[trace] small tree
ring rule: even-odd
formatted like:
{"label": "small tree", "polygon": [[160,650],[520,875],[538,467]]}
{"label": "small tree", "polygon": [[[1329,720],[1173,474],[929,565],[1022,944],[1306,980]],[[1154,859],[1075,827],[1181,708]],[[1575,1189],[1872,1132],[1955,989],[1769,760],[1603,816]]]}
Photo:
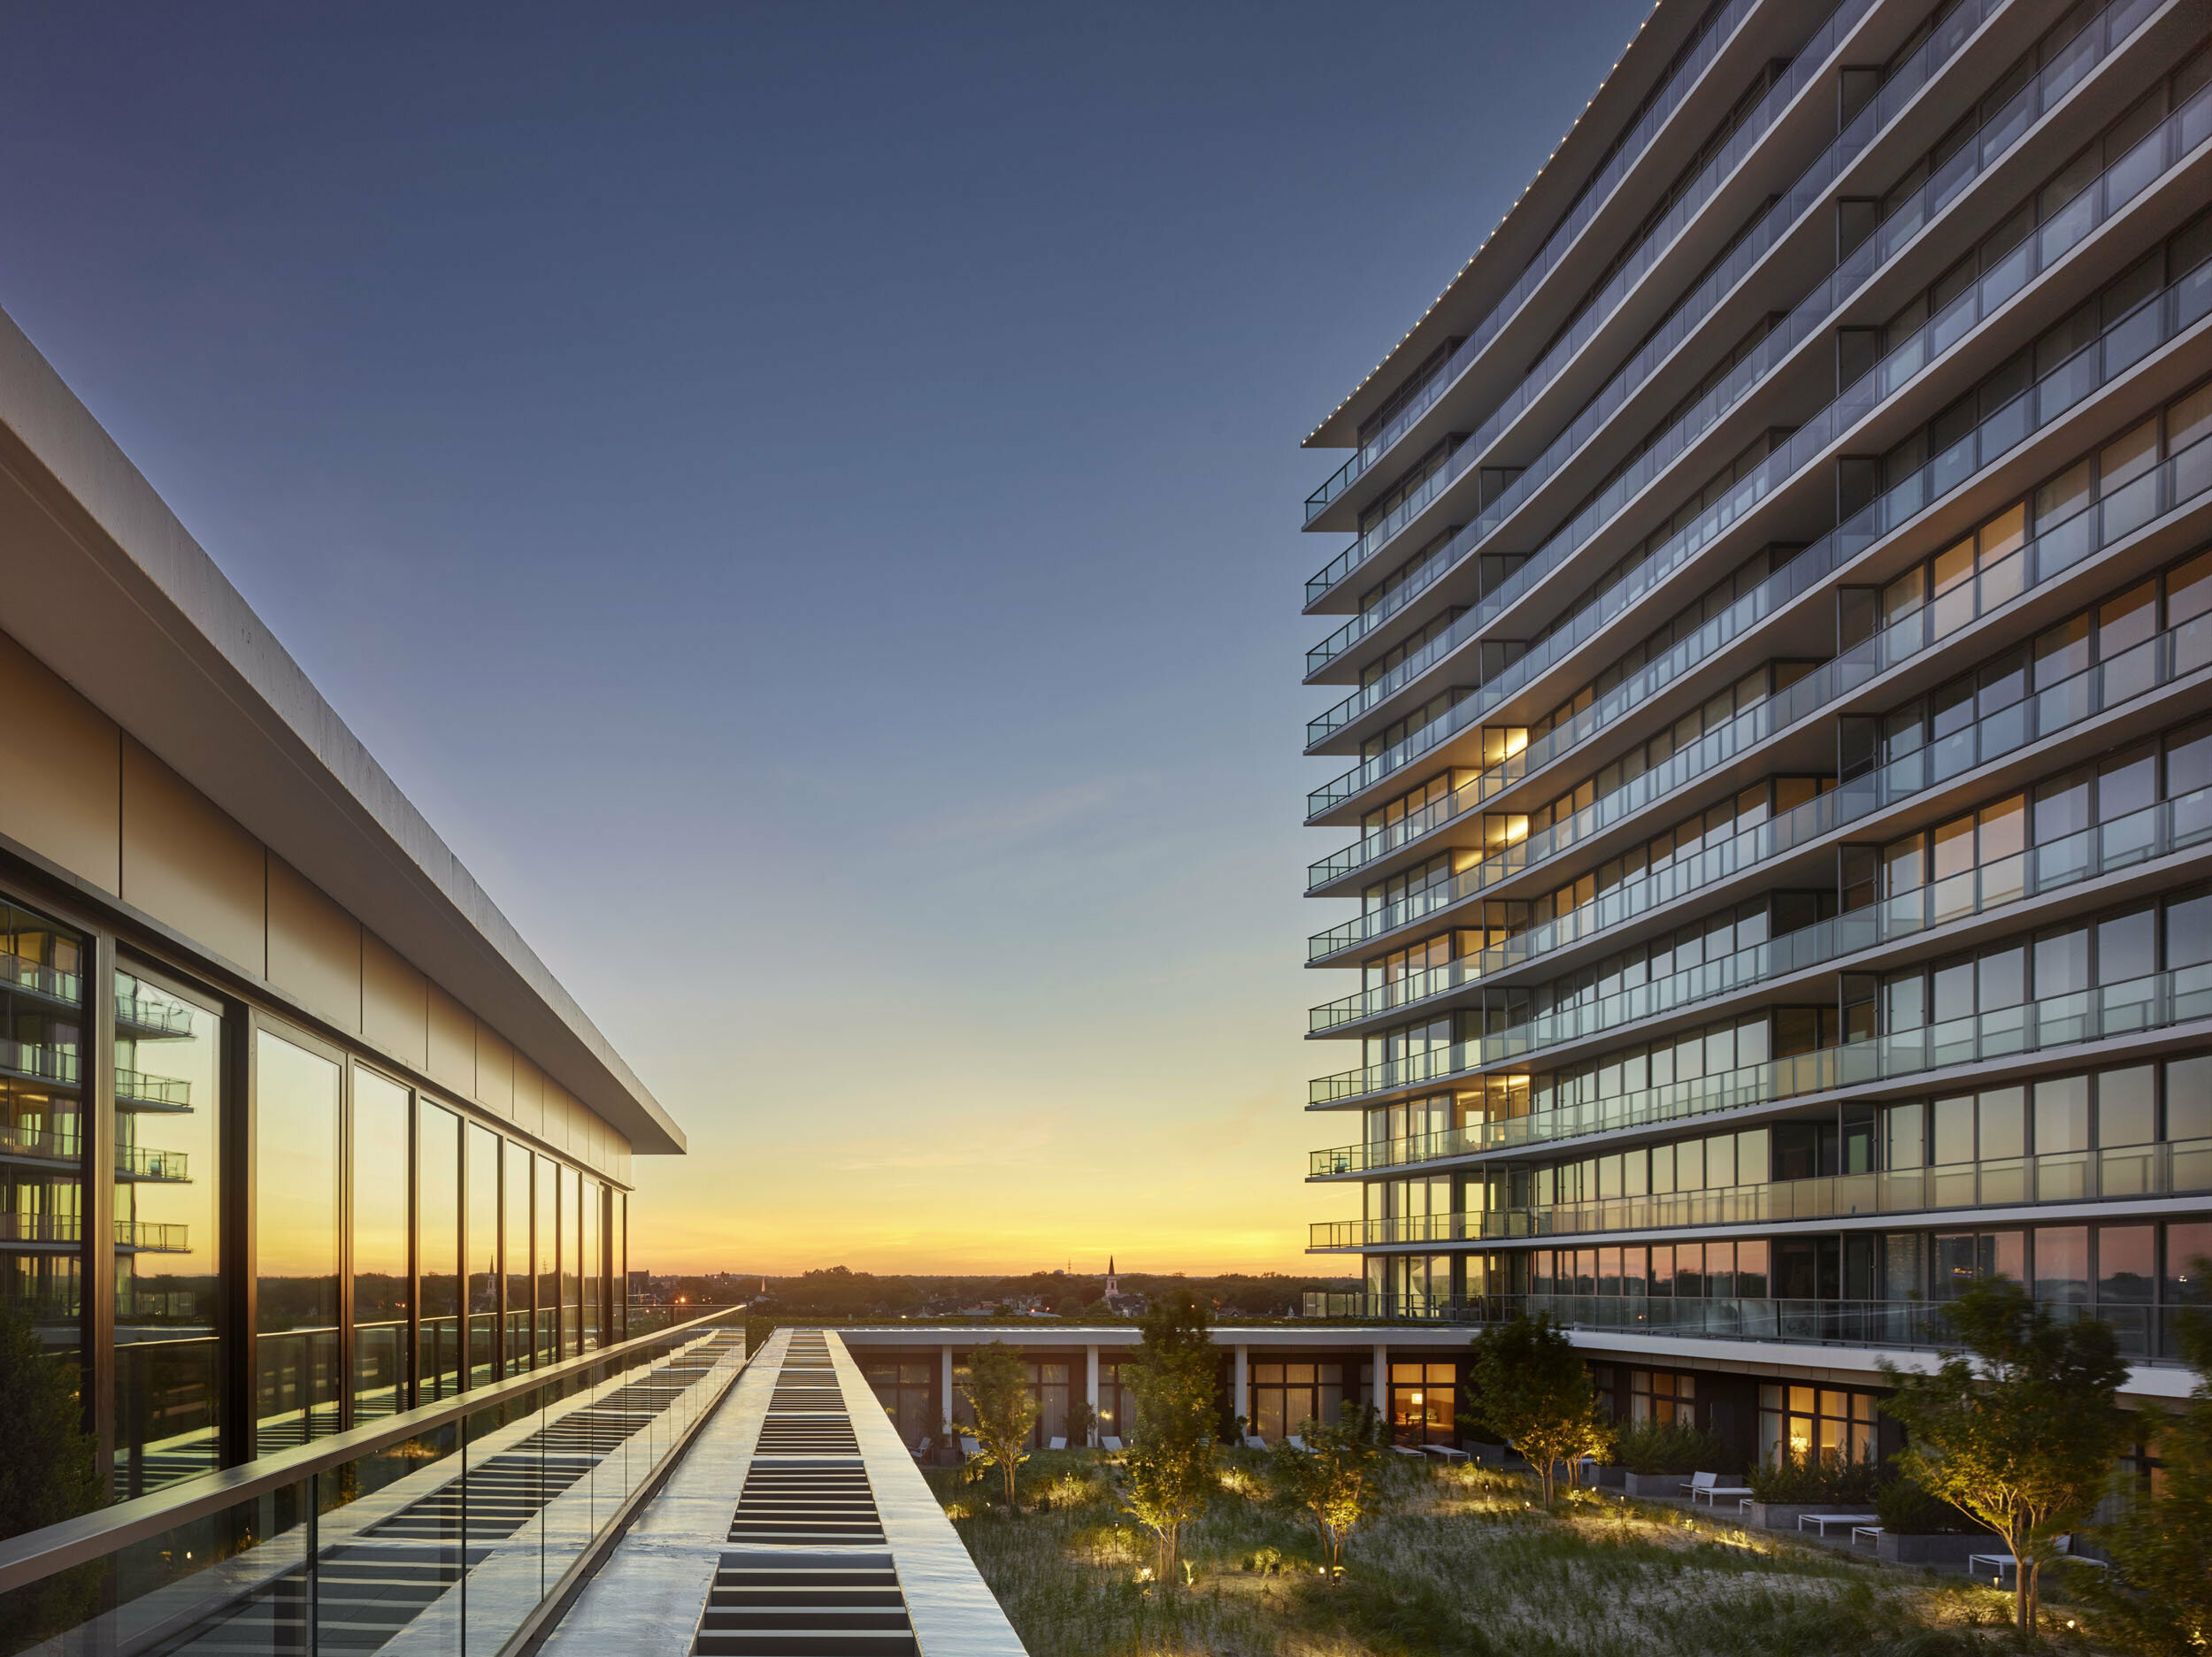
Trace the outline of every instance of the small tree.
{"label": "small tree", "polygon": [[1470,1401],[1472,1411],[1536,1469],[1543,1499],[1548,1505],[1555,1493],[1555,1468],[1560,1460],[1603,1451],[1612,1438],[1586,1366],[1565,1333],[1541,1311],[1532,1317],[1522,1312],[1509,1322],[1491,1326],[1475,1338]]}
{"label": "small tree", "polygon": [[1202,1515],[1216,1483],[1217,1355],[1210,1338],[1208,1311],[1187,1293],[1156,1307],[1140,1320],[1144,1338],[1121,1372],[1134,1393],[1133,1443],[1124,1457],[1124,1507],[1156,1535],[1157,1581],[1171,1583],[1179,1558],[1182,1526]]}
{"label": "small tree", "polygon": [[1948,1353],[1932,1374],[1905,1373],[1885,1359],[1879,1367],[1895,1392],[1882,1406],[1911,1436],[1896,1461],[1900,1470],[2001,1537],[2016,1561],[2015,1622],[2023,1635],[2035,1632],[2040,1567],[2056,1554],[2056,1538],[2087,1517],[2109,1484],[2114,1461],[2127,1446],[2130,1428],[2116,1396],[2127,1374],[2110,1325],[2093,1320],[2060,1320],[2008,1278],[1978,1281],[1947,1308],[1948,1323],[1966,1350]]}
{"label": "small tree", "polygon": [[1353,1531],[1379,1508],[1384,1492],[1381,1476],[1388,1427],[1379,1413],[1363,1405],[1346,1404],[1335,1425],[1323,1426],[1308,1420],[1299,1431],[1308,1448],[1302,1451],[1285,1441],[1271,1447],[1271,1467],[1275,1498],[1279,1504],[1308,1515],[1317,1526],[1332,1573],[1340,1571],[1345,1546]]}
{"label": "small tree", "polygon": [[[2114,1561],[2112,1570],[2088,1573],[2082,1587],[2105,1615],[2098,1631],[2152,1657],[2200,1657],[2212,1647],[2212,1314],[2193,1308],[2177,1321],[2182,1354],[2200,1377],[2182,1408],[2156,1425],[2154,1436],[2162,1466],[2161,1481],[2126,1515],[2096,1533]],[[2199,1259],[2191,1267],[2198,1283],[2212,1280],[2212,1261]]]}
{"label": "small tree", "polygon": [[976,1436],[986,1461],[1002,1469],[1008,1505],[1015,1503],[1018,1468],[1026,1458],[1026,1446],[1040,1409],[1031,1392],[1027,1364],[1015,1347],[994,1341],[977,1349],[970,1354],[969,1377],[963,1389],[976,1415]]}

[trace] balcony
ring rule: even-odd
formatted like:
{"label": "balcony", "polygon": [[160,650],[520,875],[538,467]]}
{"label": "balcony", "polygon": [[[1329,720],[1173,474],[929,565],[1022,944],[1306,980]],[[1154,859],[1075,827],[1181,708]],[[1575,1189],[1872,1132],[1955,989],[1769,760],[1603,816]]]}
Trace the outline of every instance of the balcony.
{"label": "balcony", "polygon": [[0,1036],[0,1075],[74,1089],[79,1080],[79,1055],[74,1047],[25,1042]]}
{"label": "balcony", "polygon": [[190,1110],[190,1084],[187,1080],[163,1077],[129,1068],[118,1067],[115,1078],[115,1096],[118,1110],[184,1113]]}
{"label": "balcony", "polygon": [[[1889,1083],[1937,1070],[2152,1032],[2212,1017],[2212,965],[2200,965],[2008,1008],[1591,1101],[1478,1124],[1439,1134],[1314,1153],[1311,1178],[1361,1173],[1675,1124],[1784,1100]],[[1349,1094],[1314,1101],[1309,1108],[1327,1108],[1366,1097]],[[1435,1076],[1411,1077],[1409,1085],[1469,1073],[1440,1070]]]}
{"label": "balcony", "polygon": [[118,1034],[125,1039],[153,1039],[188,1037],[193,1033],[194,1009],[182,1002],[158,995],[140,986],[136,992],[119,992],[114,1004]]}
{"label": "balcony", "polygon": [[[1694,1003],[1917,936],[1928,930],[2008,908],[2212,841],[2212,788],[2195,791],[1955,874],[1577,1009],[1548,1016],[1564,1026],[1588,1017],[1585,1035],[1603,1028],[1655,1018]],[[1417,1007],[1594,938],[1619,923],[1604,918],[1609,907],[1623,920],[1671,901],[1686,883],[1655,877],[1622,888],[1569,915],[1486,950],[1311,1009],[1310,1036]],[[1818,818],[1822,796],[1793,809]]]}
{"label": "balcony", "polygon": [[[0,1212],[0,1247],[14,1244],[77,1246],[82,1239],[82,1221],[80,1216],[37,1213]],[[182,1224],[141,1223],[113,1221],[113,1239],[117,1248],[143,1252],[188,1252],[188,1227]]]}
{"label": "balcony", "polygon": [[[1561,942],[1544,944],[1544,929],[1534,929],[1523,950],[1566,947],[1755,866],[1802,848],[1843,827],[2152,694],[2212,664],[2212,628],[2198,617],[1982,717],[1640,882],[1623,886],[1552,924]],[[1431,917],[1499,886],[1671,796],[1694,778],[1747,752],[1828,701],[1824,670],[1749,710],[1615,793],[1402,903],[1380,909],[1310,940],[1310,961],[1317,961]],[[1327,1028],[1371,1015],[1349,1006],[1357,997],[1315,1009],[1310,1018],[1332,1020]],[[1458,963],[1431,970],[1449,976]],[[1795,693],[1813,687],[1801,702]]]}
{"label": "balcony", "polygon": [[81,980],[80,975],[28,957],[0,950],[0,989],[34,996],[73,1011],[81,1008]]}
{"label": "balcony", "polygon": [[2212,1138],[2059,1154],[1573,1203],[1311,1225],[1309,1251],[1448,1241],[1529,1240],[1699,1227],[1740,1227],[1969,1208],[2101,1202],[2212,1193]]}
{"label": "balcony", "polygon": [[[1601,290],[1440,472],[1382,523],[1367,527],[1336,559],[1306,583],[1306,604],[1310,610],[1374,560],[1425,508],[1491,454],[1497,442],[1552,386],[1618,311],[1644,276],[1678,241],[1690,222],[1774,127],[1808,85],[1824,78],[1836,46],[1873,8],[1851,0],[1828,18],[1753,112]],[[2010,0],[1968,0],[1947,16],[1932,36],[1886,81],[1881,90],[1673,312],[1547,449],[1515,498],[1523,500],[1611,418],[1812,205],[1832,196],[1836,178],[1882,135],[1929,82]],[[2123,0],[2148,12],[2156,0]]]}
{"label": "balcony", "polygon": [[[2058,254],[2050,244],[2070,250],[2116,210],[2103,186],[2147,151],[2156,159],[2165,140],[2192,139],[2187,150],[2154,171],[2161,177],[2212,140],[2212,88],[2207,88],[2047,225],[1786,441],[1722,499],[1656,549],[1625,579],[1579,607],[1545,639],[1418,733],[1309,794],[1306,819],[1317,822],[1464,733],[1636,602],[1761,504],[1811,468],[1836,441],[1918,379],[1996,307],[2024,288]],[[2212,263],[2208,261],[2135,309],[1927,464],[1792,561],[1806,567],[1793,579],[1806,585],[1865,550],[1871,542],[1956,488],[2212,311]],[[1469,619],[1484,612],[1487,600],[1462,616],[1434,644],[1478,636]],[[2122,180],[2131,200],[2152,181],[2140,174]],[[1504,585],[1511,587],[1548,554],[1540,554]]]}
{"label": "balcony", "polygon": [[[1627,175],[1643,157],[1687,94],[1756,7],[1756,0],[1730,0],[1681,61],[1633,127],[1624,136],[1517,280],[1412,399],[1307,499],[1305,522],[1310,525],[1397,442],[1472,364],[1558,264]],[[1870,0],[1849,0],[1850,8],[1860,12],[1870,8]]]}
{"label": "balcony", "polygon": [[[1932,1349],[1957,1344],[1939,1303],[1721,1296],[1713,1297],[1544,1294],[1454,1297],[1308,1292],[1305,1316],[1467,1324],[1508,1322],[1519,1314],[1544,1314],[1580,1336],[1694,1338],[1816,1346]],[[2054,1307],[2065,1316],[2094,1317],[2114,1324],[2123,1354],[2137,1364],[2185,1364],[2177,1308],[2120,1306],[2089,1308]]]}
{"label": "balcony", "polygon": [[147,1183],[187,1183],[189,1179],[188,1153],[142,1147],[119,1147],[117,1152],[116,1172],[119,1178]]}
{"label": "balcony", "polygon": [[[2155,0],[2117,0],[1981,129],[1980,141],[1968,143],[1801,302],[1762,346],[1509,576],[1476,602],[1446,636],[1463,641],[1478,636],[1615,518],[1652,478],[1758,386],[1781,360],[1829,326],[1837,312],[1961,196],[1970,184],[2028,136],[2048,107],[2068,94],[2156,10]],[[1914,376],[1992,311],[2204,142],[2207,119],[2201,92],[2006,260],[1810,422],[1786,448],[1797,459],[1776,476],[1772,458],[1760,472],[1764,482],[1701,535],[1695,525],[1674,540],[1695,549]],[[1502,495],[1413,572],[1388,602],[1360,615],[1307,654],[1307,677],[1312,679],[1477,552],[1535,489],[1563,468],[1630,394],[1625,371]],[[1799,211],[1825,199],[1825,183],[1801,203]],[[1455,462],[1471,465],[1475,442],[1458,450]]]}

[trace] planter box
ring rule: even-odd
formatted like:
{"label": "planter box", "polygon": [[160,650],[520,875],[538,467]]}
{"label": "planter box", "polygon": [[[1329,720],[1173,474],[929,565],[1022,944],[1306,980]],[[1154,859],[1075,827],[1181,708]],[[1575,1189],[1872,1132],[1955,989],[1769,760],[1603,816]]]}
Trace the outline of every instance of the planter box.
{"label": "planter box", "polygon": [[1877,1538],[1877,1555],[1886,1563],[1964,1566],[1970,1553],[2004,1551],[2002,1544],[1994,1536],[1984,1533],[1959,1535],[1893,1534],[1886,1532]]}
{"label": "planter box", "polygon": [[1792,1533],[1799,1531],[1799,1519],[1806,1514],[1851,1511],[1850,1504],[1831,1502],[1790,1503],[1768,1503],[1754,1501],[1748,1510],[1747,1522],[1755,1526]]}
{"label": "planter box", "polygon": [[1624,1468],[1601,1466],[1585,1474],[1583,1488],[1624,1489],[1629,1475]]}
{"label": "planter box", "polygon": [[1620,1473],[1627,1495],[1640,1499],[1688,1499],[1686,1492],[1682,1488],[1691,1483],[1692,1474],[1682,1473],[1644,1474],[1621,1469]]}
{"label": "planter box", "polygon": [[1520,1458],[1503,1445],[1490,1444],[1471,1440],[1462,1440],[1462,1446],[1476,1463],[1492,1467],[1503,1467],[1512,1464],[1520,1464]]}

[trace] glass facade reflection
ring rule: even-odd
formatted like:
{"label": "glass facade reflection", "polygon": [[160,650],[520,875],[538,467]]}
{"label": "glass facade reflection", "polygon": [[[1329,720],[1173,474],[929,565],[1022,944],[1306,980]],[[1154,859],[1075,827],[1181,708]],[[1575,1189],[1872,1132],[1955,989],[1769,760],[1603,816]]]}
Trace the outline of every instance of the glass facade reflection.
{"label": "glass facade reflection", "polygon": [[[106,1491],[121,1501],[418,1406],[619,1339],[624,1193],[370,1064],[129,955],[95,976],[91,936],[0,898],[0,1315],[21,1316],[77,1389]],[[85,1103],[112,1065],[112,1136],[104,1147]],[[90,1290],[111,1297],[112,1336],[88,1354],[85,1333],[104,1314]],[[112,1043],[96,1055],[83,1043],[112,1009]],[[88,1156],[103,1168],[96,1188],[85,1183]]]}
{"label": "glass facade reflection", "polygon": [[461,1121],[453,1112],[426,1101],[419,1106],[417,1152],[417,1239],[419,1305],[418,1387],[421,1402],[435,1401],[460,1390],[461,1339],[459,1294],[461,1259]]}
{"label": "glass facade reflection", "polygon": [[261,1454],[338,1430],[339,1422],[339,1139],[342,1075],[338,1063],[265,1029],[256,1032],[254,1111],[255,1396],[256,1446]]}
{"label": "glass facade reflection", "polygon": [[353,1070],[350,1166],[352,1244],[353,1410],[356,1423],[397,1412],[411,1402],[413,1294],[411,1254],[410,1192],[411,1095],[408,1088],[357,1065]]}
{"label": "glass facade reflection", "polygon": [[83,940],[29,911],[0,903],[0,1303],[31,1323],[43,1349],[74,1373],[80,1346],[81,1305],[82,1136],[81,1049],[85,987]]}
{"label": "glass facade reflection", "polygon": [[466,1130],[466,1286],[470,1385],[480,1385],[498,1377],[500,1346],[500,1142],[497,1136],[483,1125],[472,1123]]}
{"label": "glass facade reflection", "polygon": [[531,1220],[533,1189],[532,1155],[526,1147],[511,1141],[505,1145],[503,1270],[506,1369],[512,1374],[530,1368],[533,1346],[532,1326],[533,1286],[531,1275],[532,1250]]}
{"label": "glass facade reflection", "polygon": [[219,1465],[220,1342],[218,1334],[221,1278],[219,1171],[222,1088],[222,1022],[220,1014],[138,973],[123,969],[114,974],[115,1041],[115,1493],[133,1497]]}

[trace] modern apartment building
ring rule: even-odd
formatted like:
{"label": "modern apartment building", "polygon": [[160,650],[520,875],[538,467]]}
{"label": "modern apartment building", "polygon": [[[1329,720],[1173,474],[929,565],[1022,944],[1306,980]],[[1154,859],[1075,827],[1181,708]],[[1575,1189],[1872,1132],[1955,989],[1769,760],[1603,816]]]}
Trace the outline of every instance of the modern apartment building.
{"label": "modern apartment building", "polygon": [[1314,1226],[1310,1247],[1363,1273],[1363,1293],[1313,1310],[1474,1323],[1541,1308],[1574,1324],[1627,1415],[1673,1416],[1678,1400],[1728,1398],[1723,1428],[1760,1446],[1868,1443],[1875,1354],[1934,1343],[1933,1310],[1978,1276],[2010,1274],[2041,1299],[2111,1320],[2149,1386],[2212,1246],[2212,14],[2200,0],[1661,0],[1554,155],[1440,296],[1307,441],[1350,455],[1304,505],[1329,554],[1304,591],[1321,637],[1304,666],[1332,702],[1306,729],[1334,774],[1306,803],[1336,848],[1310,868],[1308,891],[1341,916],[1310,941],[1318,978],[1316,1183],[1357,1185],[1363,1217]]}
{"label": "modern apartment building", "polygon": [[621,1342],[632,1155],[683,1149],[674,1124],[12,322],[0,317],[0,1298],[78,1390],[103,1485],[117,1503],[206,1488],[204,1479]]}

